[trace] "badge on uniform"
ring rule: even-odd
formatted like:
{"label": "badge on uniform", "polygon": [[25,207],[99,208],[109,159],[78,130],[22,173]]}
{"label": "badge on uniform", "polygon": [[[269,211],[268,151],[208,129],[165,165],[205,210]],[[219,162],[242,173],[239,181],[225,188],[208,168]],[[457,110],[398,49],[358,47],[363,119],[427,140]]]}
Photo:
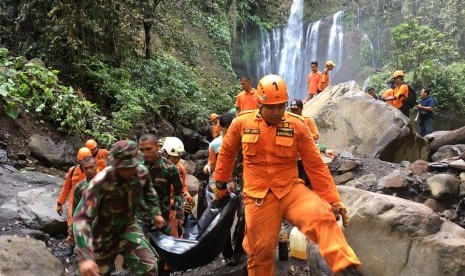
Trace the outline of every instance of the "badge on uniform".
{"label": "badge on uniform", "polygon": [[259,129],[256,129],[246,128],[243,130],[243,134],[259,134]]}
{"label": "badge on uniform", "polygon": [[292,128],[282,127],[278,127],[276,131],[276,136],[293,137],[294,133],[294,129]]}

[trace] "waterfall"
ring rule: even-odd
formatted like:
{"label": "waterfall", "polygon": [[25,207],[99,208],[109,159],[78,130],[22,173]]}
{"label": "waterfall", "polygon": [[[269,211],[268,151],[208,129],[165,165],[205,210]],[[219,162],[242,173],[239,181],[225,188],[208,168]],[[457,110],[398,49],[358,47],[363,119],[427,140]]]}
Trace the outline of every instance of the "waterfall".
{"label": "waterfall", "polygon": [[250,64],[246,64],[246,73],[255,81],[268,74],[276,74],[282,76],[286,81],[290,100],[295,98],[304,99],[307,97],[307,76],[310,71],[310,61],[317,60],[320,64],[320,70],[322,70],[327,57],[327,53],[324,49],[332,48],[330,58],[335,61],[337,65],[331,77],[333,79],[342,62],[343,38],[342,27],[339,23],[343,13],[340,11],[333,16],[333,25],[336,26],[331,28],[331,38],[328,42],[328,47],[322,44],[321,37],[322,32],[326,31],[320,21],[312,22],[303,24],[303,4],[304,0],[294,0],[291,8],[291,12],[287,24],[284,28],[275,28],[269,31],[261,30],[257,32],[258,44],[254,56],[254,60],[250,60]]}
{"label": "waterfall", "polygon": [[374,48],[372,43],[367,34],[363,34],[362,41],[362,43],[364,39],[365,41],[369,43],[368,44],[370,48],[370,52],[372,67],[375,68],[376,68],[376,66],[374,54]]}
{"label": "waterfall", "polygon": [[284,31],[284,44],[281,53],[281,58],[279,68],[279,75],[283,77],[286,82],[290,100],[297,97],[301,99],[305,92],[305,90],[301,91],[300,83],[302,82],[301,72],[304,70],[302,62],[298,62],[302,54],[301,52],[303,36],[303,0],[294,0],[291,7],[291,13],[286,27]]}
{"label": "waterfall", "polygon": [[341,66],[343,55],[343,34],[342,27],[340,23],[340,20],[343,13],[341,10],[333,15],[333,22],[330,31],[330,36],[328,44],[327,60],[333,60],[336,64],[336,68],[333,69],[334,72],[337,72]]}

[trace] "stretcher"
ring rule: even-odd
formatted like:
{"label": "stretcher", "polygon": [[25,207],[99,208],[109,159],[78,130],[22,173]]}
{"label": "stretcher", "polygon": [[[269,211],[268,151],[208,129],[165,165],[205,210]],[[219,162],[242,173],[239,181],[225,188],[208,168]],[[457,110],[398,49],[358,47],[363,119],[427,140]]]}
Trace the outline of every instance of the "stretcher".
{"label": "stretcher", "polygon": [[236,210],[239,204],[239,198],[233,195],[221,201],[217,201],[205,210],[198,223],[186,230],[183,239],[171,237],[160,231],[156,230],[150,231],[150,242],[160,256],[170,267],[172,271],[180,271],[194,268],[205,265],[213,261],[221,252],[224,247],[227,237],[228,231],[232,226]]}

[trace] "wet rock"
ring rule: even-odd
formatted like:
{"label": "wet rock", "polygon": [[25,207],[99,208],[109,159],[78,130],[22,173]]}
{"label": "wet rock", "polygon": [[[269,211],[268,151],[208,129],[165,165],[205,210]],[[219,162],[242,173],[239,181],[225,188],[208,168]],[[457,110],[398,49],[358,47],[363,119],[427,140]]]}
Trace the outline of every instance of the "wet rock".
{"label": "wet rock", "polygon": [[35,134],[31,137],[29,141],[28,145],[31,150],[31,155],[35,158],[40,161],[46,166],[51,167],[55,167],[60,168],[66,170],[77,163],[76,156],[78,149],[82,146],[82,142],[77,138],[71,137],[57,143],[49,137]]}
{"label": "wet rock", "polygon": [[349,161],[345,161],[338,169],[338,173],[344,173],[350,171],[351,171],[356,168],[359,164],[356,161],[352,160],[347,160]]}
{"label": "wet rock", "polygon": [[0,275],[58,275],[56,276],[64,275],[64,267],[60,260],[55,257],[47,250],[44,242],[36,240],[37,239],[9,236],[0,236]]}
{"label": "wet rock", "polygon": [[43,232],[39,230],[27,229],[21,229],[21,233],[28,236],[38,240],[40,240],[46,243],[47,243],[50,238],[49,234]]}
{"label": "wet rock", "polygon": [[457,178],[452,175],[448,174],[439,174],[434,176],[427,179],[427,183],[431,190],[431,195],[432,193],[433,198],[438,199],[444,196],[458,196],[458,193],[460,182]]}
{"label": "wet rock", "polygon": [[418,175],[428,172],[429,166],[429,162],[422,160],[416,160],[415,162],[408,167],[412,172],[413,174]]}
{"label": "wet rock", "polygon": [[355,177],[354,173],[350,172],[348,172],[341,175],[334,176],[334,181],[335,181],[337,185],[343,184],[355,178]]}
{"label": "wet rock", "polygon": [[391,188],[400,188],[408,185],[408,181],[407,178],[406,173],[399,170],[395,170],[386,176],[382,177],[378,182],[378,189]]}

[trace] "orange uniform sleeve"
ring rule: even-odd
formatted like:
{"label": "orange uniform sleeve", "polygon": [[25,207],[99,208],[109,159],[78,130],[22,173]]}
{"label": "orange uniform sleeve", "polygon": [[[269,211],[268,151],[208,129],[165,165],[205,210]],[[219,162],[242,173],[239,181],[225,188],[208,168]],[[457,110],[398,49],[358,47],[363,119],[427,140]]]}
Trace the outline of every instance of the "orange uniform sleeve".
{"label": "orange uniform sleeve", "polygon": [[241,100],[242,92],[240,93],[236,96],[236,100],[235,107],[237,108],[239,107],[240,109],[241,105]]}
{"label": "orange uniform sleeve", "polygon": [[181,179],[183,186],[182,191],[183,195],[189,194],[187,187],[187,173],[183,165],[182,165],[178,163],[178,166],[177,166],[179,170]]}
{"label": "orange uniform sleeve", "polygon": [[327,166],[323,161],[320,155],[320,153],[316,145],[313,141],[308,131],[302,130],[299,138],[298,139],[298,152],[299,152],[306,172],[312,184],[313,191],[329,203],[341,201],[340,196],[336,188],[336,186]]}
{"label": "orange uniform sleeve", "polygon": [[60,195],[56,203],[63,204],[65,203],[68,196],[69,195],[72,188],[72,172],[73,172],[75,167],[74,166],[69,169],[64,182]]}
{"label": "orange uniform sleeve", "polygon": [[329,72],[325,72],[327,73],[322,73],[320,79],[318,86],[318,90],[321,91],[323,91],[328,85],[329,87]]}
{"label": "orange uniform sleeve", "polygon": [[213,178],[215,181],[228,182],[232,179],[232,173],[234,168],[236,156],[241,145],[241,132],[242,130],[240,120],[234,120],[229,128],[227,134],[223,138],[222,145],[217,159],[216,166]]}

